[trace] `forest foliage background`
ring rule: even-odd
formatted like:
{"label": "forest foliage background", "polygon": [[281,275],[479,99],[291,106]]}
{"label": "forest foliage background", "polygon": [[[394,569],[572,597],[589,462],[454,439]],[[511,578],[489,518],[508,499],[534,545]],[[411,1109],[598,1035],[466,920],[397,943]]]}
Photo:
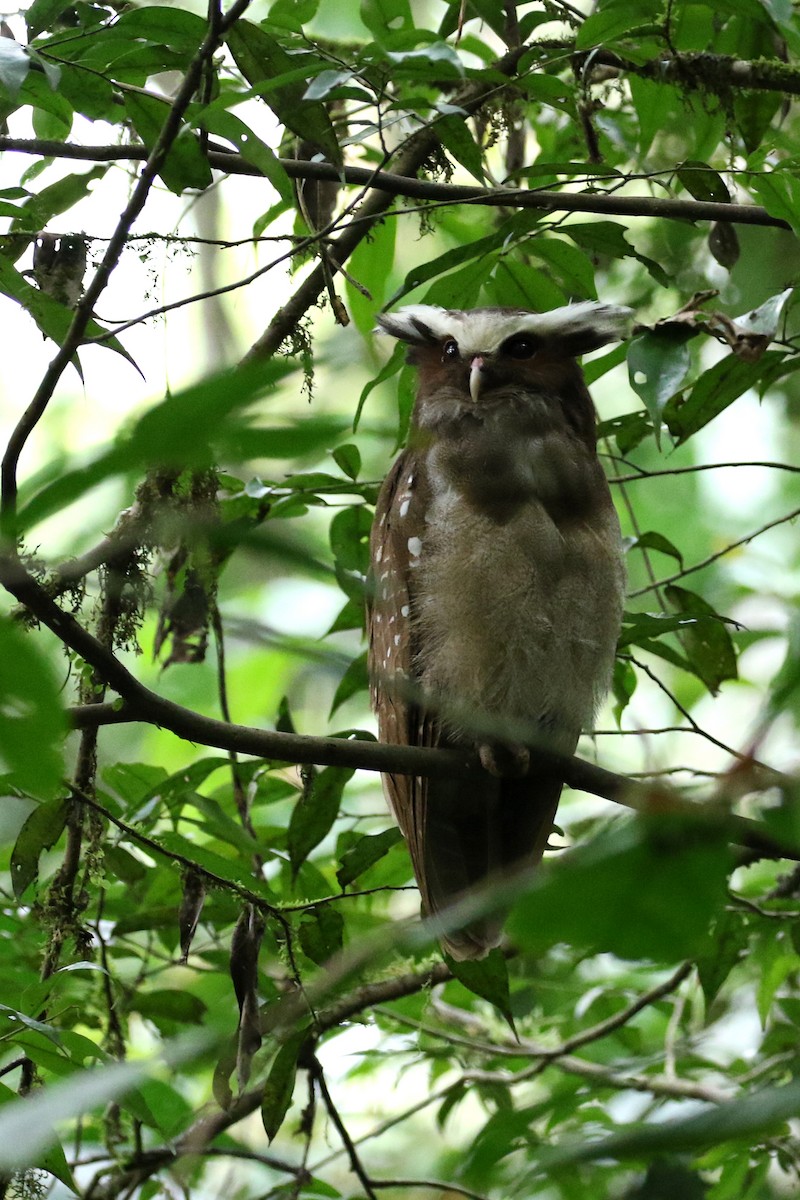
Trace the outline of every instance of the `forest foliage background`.
{"label": "forest foliage background", "polygon": [[[800,25],[789,0],[454,1],[248,0],[139,4],[36,0],[0,24],[0,292],[3,298],[1,703],[0,1174],[8,1195],[329,1197],[424,1196],[771,1200],[797,1192],[800,857],[798,806],[798,306]],[[583,363],[598,407],[600,444],[626,537],[630,593],[611,698],[571,765],[552,855],[512,901],[509,951],[468,966],[444,960],[419,914],[408,855],[381,799],[379,767],[411,768],[409,754],[377,746],[367,701],[363,625],[367,542],[376,491],[407,431],[415,380],[401,353],[372,336],[376,312],[402,302],[547,308],[595,297],[636,310],[634,338]]]}

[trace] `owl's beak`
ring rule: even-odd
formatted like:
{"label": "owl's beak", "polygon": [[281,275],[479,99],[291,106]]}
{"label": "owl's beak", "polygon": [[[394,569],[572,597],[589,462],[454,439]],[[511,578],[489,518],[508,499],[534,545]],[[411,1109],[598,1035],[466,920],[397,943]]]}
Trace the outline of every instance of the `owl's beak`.
{"label": "owl's beak", "polygon": [[482,356],[477,355],[471,359],[470,365],[469,388],[471,397],[474,403],[478,403],[483,379],[484,360]]}

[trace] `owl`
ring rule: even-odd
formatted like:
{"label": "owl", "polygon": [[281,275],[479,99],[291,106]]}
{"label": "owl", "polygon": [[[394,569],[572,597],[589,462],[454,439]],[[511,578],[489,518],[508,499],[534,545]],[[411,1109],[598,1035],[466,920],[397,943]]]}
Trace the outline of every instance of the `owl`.
{"label": "owl", "polygon": [[[381,741],[401,745],[474,749],[484,768],[471,779],[384,775],[386,796],[408,844],[425,914],[437,915],[477,887],[536,865],[547,845],[563,784],[559,776],[536,762],[536,746],[570,756],[609,685],[621,618],[625,579],[619,525],[596,450],[595,411],[576,356],[627,336],[632,313],[626,308],[585,301],[540,314],[506,307],[461,311],[416,304],[379,317],[379,330],[409,344],[408,360],[418,368],[418,388],[409,441],[380,489],[372,532],[368,622],[370,680]],[[501,941],[503,918],[491,912],[445,934],[441,945],[456,960],[480,958]]]}

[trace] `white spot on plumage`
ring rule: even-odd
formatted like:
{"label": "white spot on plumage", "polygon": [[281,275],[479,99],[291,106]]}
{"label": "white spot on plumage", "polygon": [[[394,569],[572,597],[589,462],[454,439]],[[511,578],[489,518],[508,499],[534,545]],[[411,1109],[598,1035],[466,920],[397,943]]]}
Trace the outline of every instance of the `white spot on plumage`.
{"label": "white spot on plumage", "polygon": [[414,536],[409,538],[407,543],[409,552],[415,558],[420,556],[422,549],[422,540],[418,537]]}
{"label": "white spot on plumage", "polygon": [[394,642],[395,646],[399,646],[401,641],[401,635],[397,634],[395,635],[394,636]]}
{"label": "white spot on plumage", "polygon": [[407,515],[410,504],[410,499],[406,498],[401,503],[399,512],[401,519]]}
{"label": "white spot on plumage", "polygon": [[376,562],[381,562],[383,555],[383,546],[378,546],[375,557]]}
{"label": "white spot on plumage", "polygon": [[408,617],[410,612],[410,608],[408,604],[404,604],[401,608],[401,616]]}

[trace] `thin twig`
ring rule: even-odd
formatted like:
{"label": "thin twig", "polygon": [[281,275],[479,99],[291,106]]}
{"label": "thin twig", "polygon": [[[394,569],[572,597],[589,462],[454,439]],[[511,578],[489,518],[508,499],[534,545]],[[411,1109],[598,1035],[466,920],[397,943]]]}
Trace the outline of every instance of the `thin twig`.
{"label": "thin twig", "polygon": [[345,1148],[352,1170],[359,1180],[369,1200],[376,1200],[370,1179],[361,1162],[355,1145],[346,1127],[329,1091],[322,1066],[315,1054],[310,1059],[309,1070],[319,1090],[331,1120],[337,1130]]}
{"label": "thin twig", "polygon": [[645,594],[656,588],[660,588],[681,580],[691,574],[703,569],[742,546],[749,543],[769,530],[796,519],[800,516],[800,508],[796,508],[790,512],[763,525],[739,539],[727,545],[721,550],[694,564],[684,568],[672,575],[629,593],[631,598]]}
{"label": "thin twig", "polygon": [[627,475],[619,475],[609,478],[609,482],[612,486],[667,476],[673,476],[697,473],[712,470],[743,467],[750,468],[761,468],[786,471],[793,473],[800,473],[800,466],[781,462],[761,461],[736,461],[728,462],[697,464],[689,466],[652,470],[640,468],[634,473]]}

